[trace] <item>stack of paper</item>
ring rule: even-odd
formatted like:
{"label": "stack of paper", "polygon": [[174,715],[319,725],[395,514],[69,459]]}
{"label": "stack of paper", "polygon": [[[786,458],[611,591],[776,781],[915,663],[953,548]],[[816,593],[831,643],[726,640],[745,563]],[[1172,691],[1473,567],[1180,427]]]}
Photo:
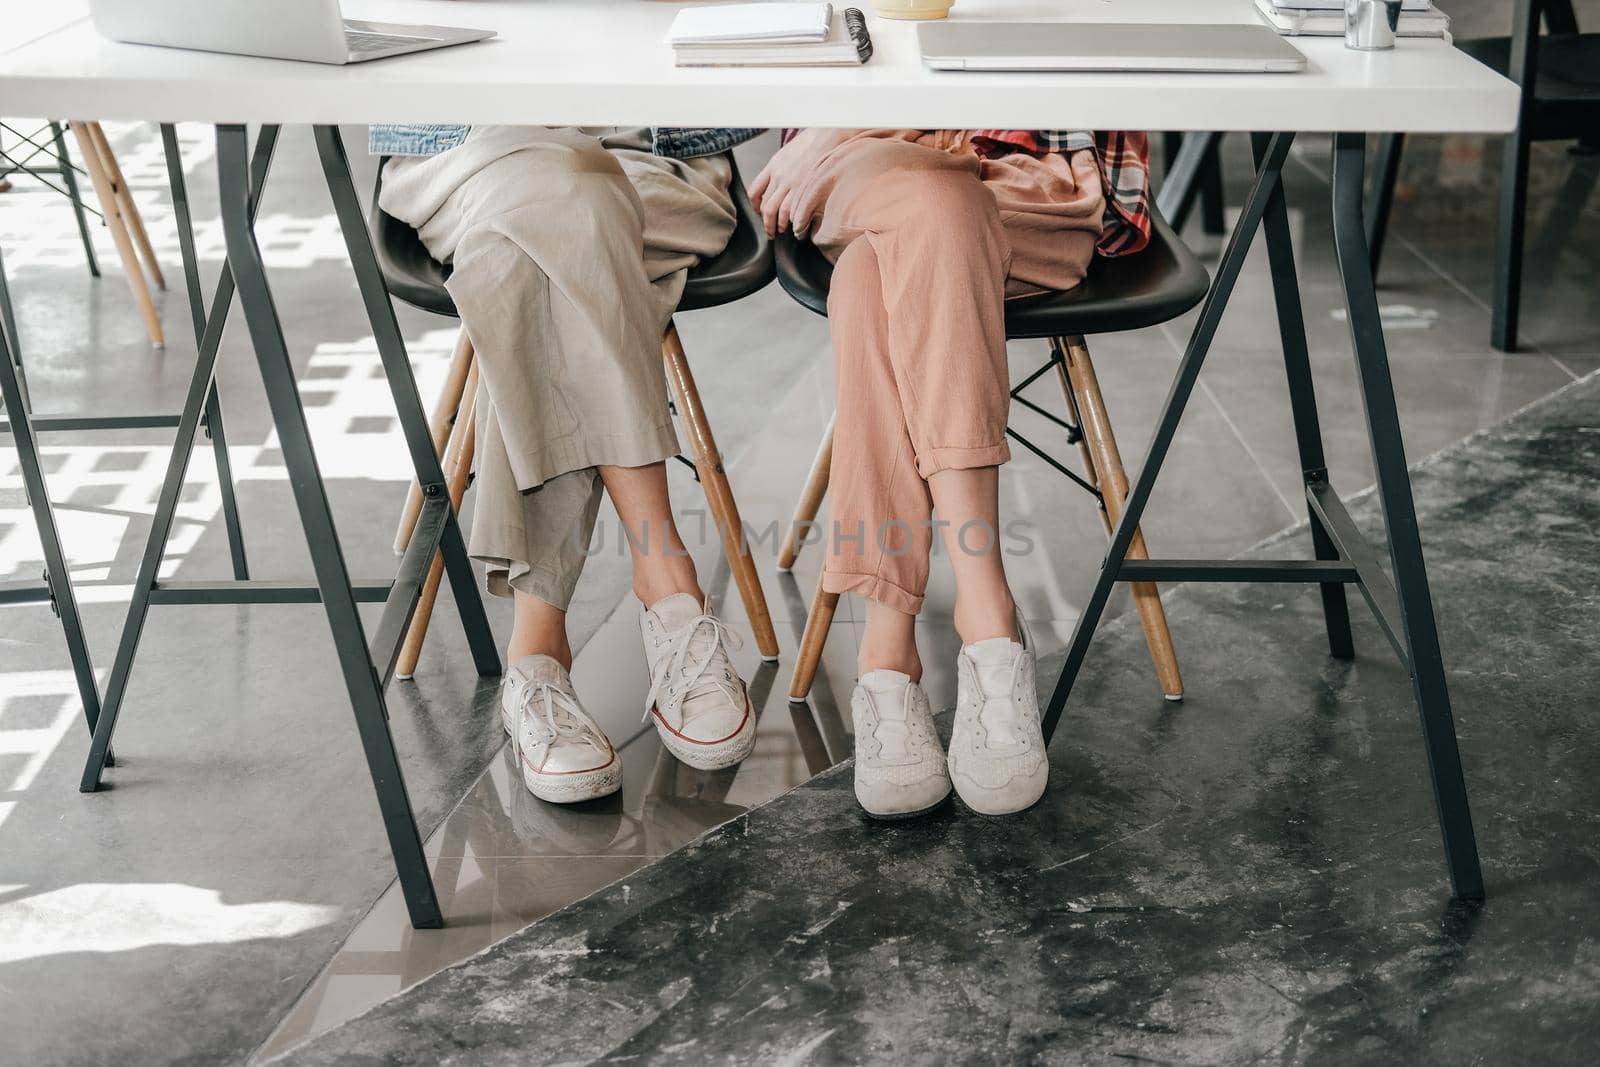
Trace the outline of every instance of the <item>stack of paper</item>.
{"label": "stack of paper", "polygon": [[[1259,14],[1281,34],[1289,36],[1344,36],[1344,0],[1254,0]],[[1449,39],[1449,16],[1432,7],[1431,0],[1403,0],[1396,33],[1400,37],[1441,37]]]}
{"label": "stack of paper", "polygon": [[854,7],[836,14],[831,3],[755,3],[688,8],[678,13],[669,31],[667,41],[673,47],[677,66],[832,66],[863,64],[871,55],[872,47],[863,14]]}

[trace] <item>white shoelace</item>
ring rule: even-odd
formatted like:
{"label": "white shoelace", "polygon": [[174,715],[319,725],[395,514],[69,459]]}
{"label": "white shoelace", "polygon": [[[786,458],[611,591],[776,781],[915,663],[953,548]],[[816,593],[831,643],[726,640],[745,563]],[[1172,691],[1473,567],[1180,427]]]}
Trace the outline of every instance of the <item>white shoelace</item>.
{"label": "white shoelace", "polygon": [[521,757],[521,722],[532,718],[536,744],[548,746],[563,738],[586,744],[599,755],[607,755],[609,746],[602,729],[576,701],[572,695],[552,682],[540,681],[529,683],[523,691],[519,705],[519,727],[512,735]]}
{"label": "white shoelace", "polygon": [[[728,653],[743,646],[738,633],[710,614],[702,613],[668,636],[674,650],[656,662],[652,670],[651,684],[645,700],[643,721],[648,721],[652,708],[658,708],[669,723],[682,727],[682,706],[691,697],[711,687],[721,689],[735,705],[740,701],[737,689],[730,683],[731,667],[727,665]],[[698,658],[690,660],[697,645]],[[719,653],[723,663],[717,664]],[[714,665],[720,670],[710,672]]]}

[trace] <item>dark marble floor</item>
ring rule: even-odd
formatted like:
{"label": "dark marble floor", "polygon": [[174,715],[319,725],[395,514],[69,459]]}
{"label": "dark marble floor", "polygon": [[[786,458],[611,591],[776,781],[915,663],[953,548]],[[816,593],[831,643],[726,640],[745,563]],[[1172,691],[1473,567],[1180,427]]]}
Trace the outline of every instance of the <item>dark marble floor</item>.
{"label": "dark marble floor", "polygon": [[[1053,785],[1041,805],[1008,821],[985,820],[954,804],[927,818],[894,826],[867,822],[854,809],[848,767],[830,772],[291,1053],[286,1063],[737,1062],[1246,1062],[1588,1062],[1600,1037],[1600,920],[1593,914],[1600,759],[1590,737],[1600,604],[1600,378],[1594,376],[1423,466],[1415,480],[1489,892],[1482,907],[1449,902],[1420,737],[1404,674],[1365,618],[1354,663],[1327,660],[1314,591],[1187,586],[1168,599],[1191,696],[1182,706],[1165,706],[1150,686],[1136,628],[1112,627],[1097,644],[1052,753]],[[1294,532],[1262,551],[1283,555],[1301,546]],[[1369,529],[1377,511],[1369,495],[1354,510]]]}

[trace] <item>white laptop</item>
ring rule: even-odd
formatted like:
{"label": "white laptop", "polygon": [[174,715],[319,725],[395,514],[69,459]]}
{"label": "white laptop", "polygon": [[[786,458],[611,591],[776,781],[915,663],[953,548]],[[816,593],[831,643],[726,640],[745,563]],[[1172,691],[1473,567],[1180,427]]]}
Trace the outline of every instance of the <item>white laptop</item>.
{"label": "white laptop", "polygon": [[344,20],[337,0],[88,0],[96,31],[114,41],[334,64],[354,63],[487,39],[495,31]]}
{"label": "white laptop", "polygon": [[938,70],[1150,72],[1290,72],[1302,70],[1307,63],[1303,55],[1268,26],[1256,24],[1103,23],[1091,22],[1011,22],[953,20],[921,24],[917,30],[924,64]]}

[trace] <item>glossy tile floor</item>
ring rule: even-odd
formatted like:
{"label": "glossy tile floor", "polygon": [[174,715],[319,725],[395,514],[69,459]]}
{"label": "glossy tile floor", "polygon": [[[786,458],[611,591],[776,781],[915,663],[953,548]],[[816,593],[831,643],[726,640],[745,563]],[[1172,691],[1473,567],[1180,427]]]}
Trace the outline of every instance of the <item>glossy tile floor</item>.
{"label": "glossy tile floor", "polygon": [[[0,673],[0,857],[0,940],[58,917],[41,900],[113,882],[100,912],[84,911],[84,938],[0,961],[0,984],[20,997],[15,1035],[32,1063],[62,1059],[52,1035],[81,1033],[83,1058],[233,1062],[264,1056],[336,1024],[801,782],[851,754],[847,701],[859,628],[853,603],[842,603],[809,704],[787,702],[788,675],[820,559],[807,552],[791,577],[773,573],[773,539],[755,545],[783,650],[778,666],[760,666],[750,643],[739,656],[761,710],[758,750],[740,769],[713,775],[686,772],[639,723],[645,682],[624,562],[613,550],[595,556],[573,615],[578,689],[625,755],[621,797],[584,809],[552,809],[521,791],[492,715],[493,683],[472,678],[449,606],[441,606],[417,680],[394,687],[395,722],[449,928],[411,931],[397,895],[337,680],[315,616],[261,608],[164,613],[148,638],[141,709],[124,736],[129,762],[114,791],[88,799],[74,792],[82,745],[48,612],[6,607]],[[1528,349],[1510,356],[1489,349],[1486,258],[1498,150],[1481,142],[1419,140],[1410,150],[1381,292],[1410,455],[1418,458],[1487,426],[1600,364],[1600,323],[1589,301],[1600,266],[1600,228],[1593,203],[1553,232],[1525,314]],[[262,229],[347,548],[357,570],[383,574],[406,477],[370,341],[304,131],[290,131],[277,166]],[[1241,283],[1144,525],[1161,554],[1233,555],[1303,517],[1264,264],[1258,252]],[[0,198],[0,231],[36,391],[51,411],[174,407],[193,359],[180,292],[163,297],[170,350],[150,352],[104,240],[105,279],[88,283],[65,206],[25,183]],[[738,306],[685,316],[680,325],[747,521],[760,533],[787,517],[828,412],[831,380],[824,324],[772,288]],[[165,454],[162,433],[53,438],[47,457],[103,677]],[[1025,522],[1032,550],[1007,559],[1020,600],[1046,655],[1064,644],[1100,558],[1104,537],[1089,500],[1020,448],[1003,481],[1005,514]],[[1288,177],[1312,350],[1335,484],[1352,493],[1371,479],[1327,236],[1325,143],[1307,138]],[[282,473],[241,329],[226,341],[222,377],[248,530],[262,574],[305,570]],[[1136,468],[1185,333],[1172,328],[1090,341],[1128,467]],[[132,883],[202,887],[260,910],[195,921],[162,936],[128,937],[139,950],[87,949],[91,934],[147,922],[117,909]],[[216,575],[225,563],[213,470],[197,456],[171,568]],[[170,273],[178,263],[157,145],[148,126],[109,127]],[[744,619],[692,479],[674,473],[674,495],[707,586],[729,619]],[[37,550],[9,451],[0,451],[0,579],[37,573]],[[938,565],[920,632],[931,692],[953,689],[950,576]],[[402,322],[425,396],[438,386],[451,335],[448,323],[403,311]],[[208,272],[220,256],[205,130],[183,129]],[[1542,222],[1597,165],[1543,145],[1534,212]],[[69,990],[108,981],[114,1005],[77,1004]],[[1429,175],[1442,167],[1456,183],[1449,212],[1438,207]],[[1044,358],[1041,345],[1015,345],[1012,368],[1019,379]],[[1247,169],[1237,137],[1227,151],[1232,200]],[[1049,442],[1048,423],[1019,411],[1016,428]],[[193,718],[198,693],[229,716]],[[1060,399],[1041,381],[1037,400],[1059,410]],[[1193,230],[1195,247],[1214,255],[1216,241]],[[616,549],[615,522],[603,515],[601,535]],[[751,146],[746,171],[757,168],[766,143]],[[1153,679],[1137,700],[1160,701]]]}

